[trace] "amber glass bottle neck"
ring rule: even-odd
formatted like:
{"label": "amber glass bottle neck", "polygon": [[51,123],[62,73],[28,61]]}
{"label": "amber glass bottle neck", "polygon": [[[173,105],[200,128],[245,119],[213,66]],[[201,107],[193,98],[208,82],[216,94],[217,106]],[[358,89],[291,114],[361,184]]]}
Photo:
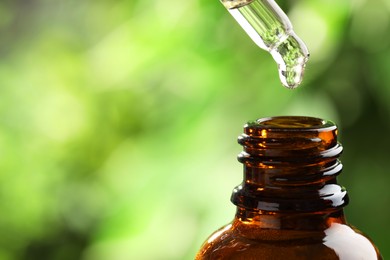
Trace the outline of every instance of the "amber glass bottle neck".
{"label": "amber glass bottle neck", "polygon": [[251,228],[285,230],[300,230],[313,231],[324,230],[331,226],[333,223],[346,224],[343,209],[336,209],[328,211],[318,212],[305,212],[291,213],[269,212],[258,210],[252,210],[238,207],[237,210],[235,219],[233,223],[238,227],[244,228],[246,227]]}
{"label": "amber glass bottle neck", "polygon": [[309,117],[276,117],[262,119],[245,125],[244,132],[238,139],[239,143],[244,147],[244,151],[238,155],[238,160],[244,164],[244,179],[241,185],[235,188],[232,195],[232,201],[238,208],[240,217],[255,213],[263,215],[267,212],[284,216],[284,214],[294,213],[296,215],[310,213],[323,219],[332,214],[342,215],[342,209],[348,202],[347,192],[337,184],[336,176],[342,171],[342,165],[338,159],[343,147],[337,141],[337,127],[331,122]]}

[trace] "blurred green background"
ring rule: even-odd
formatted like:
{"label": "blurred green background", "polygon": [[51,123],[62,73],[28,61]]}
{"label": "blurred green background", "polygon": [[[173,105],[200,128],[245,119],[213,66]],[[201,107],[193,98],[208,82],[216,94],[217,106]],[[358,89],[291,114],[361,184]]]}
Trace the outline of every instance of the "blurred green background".
{"label": "blurred green background", "polygon": [[311,57],[302,86],[294,91],[283,88],[279,82],[276,66],[270,55],[256,46],[217,0],[156,1],[148,0],[89,0],[2,0],[0,4],[0,181],[0,260],[22,259],[59,260],[192,259],[205,238],[218,227],[232,220],[236,208],[229,201],[231,190],[242,180],[242,165],[235,160],[242,147],[235,142],[245,122],[259,117],[282,115],[310,115],[333,120],[339,125],[344,151],[342,158],[344,170],[339,180],[349,191],[351,202],[346,209],[349,222],[368,234],[378,246],[385,257],[390,257],[390,249],[387,238],[390,231],[389,147],[390,143],[390,0],[277,0],[289,15],[297,33],[308,45]]}

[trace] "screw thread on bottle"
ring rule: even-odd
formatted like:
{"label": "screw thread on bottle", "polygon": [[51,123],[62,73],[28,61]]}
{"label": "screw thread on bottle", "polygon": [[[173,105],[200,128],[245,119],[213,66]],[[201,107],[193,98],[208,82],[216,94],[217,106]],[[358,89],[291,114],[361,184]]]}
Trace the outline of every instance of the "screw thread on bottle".
{"label": "screw thread on bottle", "polygon": [[275,117],[257,120],[244,126],[244,134],[238,137],[238,142],[244,147],[244,151],[239,154],[238,160],[244,164],[244,182],[234,189],[231,199],[236,206],[244,208],[273,212],[309,212],[324,211],[344,207],[348,202],[348,195],[344,188],[337,184],[336,177],[342,170],[342,165],[338,158],[342,151],[342,147],[337,141],[337,126],[332,122],[310,117]]}

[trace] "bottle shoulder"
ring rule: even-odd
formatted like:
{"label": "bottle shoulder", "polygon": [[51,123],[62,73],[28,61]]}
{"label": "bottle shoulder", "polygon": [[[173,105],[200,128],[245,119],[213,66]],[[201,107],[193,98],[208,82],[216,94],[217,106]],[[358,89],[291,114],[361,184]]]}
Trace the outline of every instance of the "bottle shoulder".
{"label": "bottle shoulder", "polygon": [[345,224],[333,223],[329,228],[324,231],[325,235],[323,239],[323,244],[330,248],[336,252],[340,259],[382,259],[381,255],[376,247],[369,238],[365,236],[362,232],[355,228]]}
{"label": "bottle shoulder", "polygon": [[367,260],[382,259],[376,248],[371,241],[355,229],[345,224],[334,223],[327,229],[323,231],[307,231],[264,229],[253,232],[247,229],[240,229],[230,223],[213,233],[203,245],[196,257],[197,260],[216,259],[270,259],[274,260],[283,259],[340,259],[344,260],[353,259],[365,259]]}

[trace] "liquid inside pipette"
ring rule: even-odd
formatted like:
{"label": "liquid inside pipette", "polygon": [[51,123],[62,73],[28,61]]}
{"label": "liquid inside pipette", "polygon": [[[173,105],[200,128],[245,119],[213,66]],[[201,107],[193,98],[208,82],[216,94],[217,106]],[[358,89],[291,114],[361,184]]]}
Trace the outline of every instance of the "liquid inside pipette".
{"label": "liquid inside pipette", "polygon": [[303,41],[295,34],[291,23],[287,16],[273,0],[221,0],[225,6],[236,20],[258,46],[271,54],[278,66],[279,76],[282,84],[288,88],[293,89],[299,86],[302,81],[305,67],[309,57],[309,53],[307,48]]}

